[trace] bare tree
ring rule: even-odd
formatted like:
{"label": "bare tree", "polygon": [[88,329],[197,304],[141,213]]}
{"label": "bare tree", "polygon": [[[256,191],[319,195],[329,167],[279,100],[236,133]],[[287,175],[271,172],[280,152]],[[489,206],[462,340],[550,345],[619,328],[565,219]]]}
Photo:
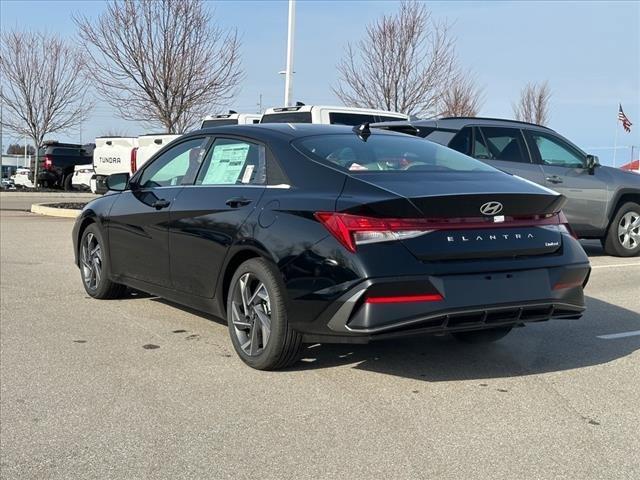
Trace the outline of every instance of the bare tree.
{"label": "bare tree", "polygon": [[97,90],[109,104],[115,107],[123,118],[153,125],[162,124],[168,133],[182,133],[217,107],[225,104],[237,94],[237,87],[243,76],[240,66],[240,44],[236,30],[227,31],[215,26],[212,15],[199,0],[110,0],[105,11],[94,22],[82,15],[75,18],[90,61],[87,71]]}
{"label": "bare tree", "polygon": [[[92,104],[85,101],[86,83],[79,74],[83,66],[83,57],[76,49],[68,45],[60,38],[40,33],[25,32],[16,30],[3,32],[1,36],[0,57],[0,74],[2,81],[0,96],[6,108],[6,112],[2,120],[4,126],[17,133],[29,137],[37,148],[41,145],[46,135],[70,130],[85,121]],[[34,184],[37,178],[38,161],[36,148],[36,157],[34,161]]]}
{"label": "bare tree", "polygon": [[444,89],[458,76],[453,39],[449,34],[449,24],[433,20],[431,13],[424,5],[411,1],[403,1],[397,13],[380,19],[367,26],[365,37],[354,44],[348,43],[345,55],[338,65],[339,81],[333,90],[343,103],[354,106],[394,110],[412,115],[429,116],[437,114]]}
{"label": "bare tree", "polygon": [[484,102],[484,96],[483,89],[477,85],[475,78],[469,73],[465,74],[459,74],[446,89],[443,93],[441,100],[441,105],[439,115],[444,116],[458,116],[473,117],[477,116],[481,107]]}
{"label": "bare tree", "polygon": [[514,114],[517,120],[524,121],[541,125],[546,125],[549,120],[549,103],[551,96],[551,91],[548,82],[546,81],[539,84],[533,83],[529,83],[521,90],[519,102],[512,105]]}

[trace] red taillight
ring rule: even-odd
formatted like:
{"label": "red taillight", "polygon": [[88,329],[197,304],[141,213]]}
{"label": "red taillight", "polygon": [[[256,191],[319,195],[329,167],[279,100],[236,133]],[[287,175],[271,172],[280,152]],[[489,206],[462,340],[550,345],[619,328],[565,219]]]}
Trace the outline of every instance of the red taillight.
{"label": "red taillight", "polygon": [[137,155],[138,147],[136,147],[131,150],[130,158],[130,162],[131,172],[132,174],[136,172],[137,170]]}
{"label": "red taillight", "polygon": [[358,244],[374,243],[412,237],[426,233],[433,230],[427,219],[383,219],[339,213],[319,212],[314,214],[334,236],[343,245],[351,252],[355,252]]}
{"label": "red taillight", "polygon": [[44,162],[43,167],[45,170],[49,170],[52,169],[53,165],[52,157],[49,155],[45,155],[44,158]]}
{"label": "red taillight", "polygon": [[[314,215],[344,247],[352,252],[356,251],[357,245],[413,238],[437,230],[487,229],[517,227],[525,227],[562,224],[559,214],[539,215],[525,218],[503,217],[438,218],[415,218],[411,219],[391,218],[377,218],[330,212],[319,212]],[[568,223],[566,228],[571,231]]]}
{"label": "red taillight", "polygon": [[421,302],[435,302],[443,300],[443,296],[439,294],[420,294],[416,295],[388,296],[374,296],[366,298],[366,303],[373,304],[398,303]]}

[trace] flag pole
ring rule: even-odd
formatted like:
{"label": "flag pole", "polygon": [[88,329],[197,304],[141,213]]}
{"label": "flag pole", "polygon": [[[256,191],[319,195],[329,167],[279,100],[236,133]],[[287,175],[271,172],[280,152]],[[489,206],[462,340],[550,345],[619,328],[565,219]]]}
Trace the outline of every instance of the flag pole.
{"label": "flag pole", "polygon": [[[617,116],[616,119],[616,126],[614,140],[613,162],[613,166],[615,169],[616,165],[617,143],[618,135],[618,128],[619,116]],[[619,106],[620,110],[621,106]]]}

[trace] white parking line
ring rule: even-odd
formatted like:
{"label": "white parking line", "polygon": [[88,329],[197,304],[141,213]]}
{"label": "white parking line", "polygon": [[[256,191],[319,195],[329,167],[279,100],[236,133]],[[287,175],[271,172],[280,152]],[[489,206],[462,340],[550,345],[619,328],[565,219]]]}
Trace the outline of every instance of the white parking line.
{"label": "white parking line", "polygon": [[623,332],[619,333],[597,336],[597,338],[604,339],[615,339],[628,337],[635,336],[640,336],[640,330],[636,330],[636,331]]}
{"label": "white parking line", "polygon": [[596,265],[592,265],[592,269],[603,268],[625,267],[635,266],[640,268],[640,262],[636,262],[634,263],[626,263],[616,264]]}

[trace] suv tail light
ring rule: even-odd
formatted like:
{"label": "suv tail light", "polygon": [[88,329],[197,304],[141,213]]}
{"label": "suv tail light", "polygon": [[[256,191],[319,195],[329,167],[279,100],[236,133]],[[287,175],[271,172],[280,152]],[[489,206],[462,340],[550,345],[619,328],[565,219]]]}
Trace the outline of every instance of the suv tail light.
{"label": "suv tail light", "polygon": [[46,170],[51,170],[53,167],[53,161],[51,156],[49,155],[45,155],[44,157],[44,161],[43,168]]}
{"label": "suv tail light", "polygon": [[511,217],[447,218],[414,218],[410,219],[396,218],[377,218],[330,212],[317,212],[315,216],[343,246],[352,252],[356,251],[357,245],[407,239],[412,238],[438,230],[491,229],[500,228],[555,225],[564,229],[575,238],[577,238],[562,212],[556,214],[540,215],[525,218]]}
{"label": "suv tail light", "polygon": [[138,147],[136,147],[131,150],[130,158],[130,162],[131,174],[135,173],[137,170],[137,155]]}

